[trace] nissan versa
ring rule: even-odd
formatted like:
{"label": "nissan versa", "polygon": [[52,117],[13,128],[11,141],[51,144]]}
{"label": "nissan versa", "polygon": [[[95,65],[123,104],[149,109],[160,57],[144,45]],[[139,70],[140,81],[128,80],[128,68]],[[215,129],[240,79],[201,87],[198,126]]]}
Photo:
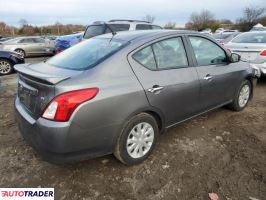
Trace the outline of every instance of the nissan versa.
{"label": "nissan versa", "polygon": [[248,63],[240,61],[240,56],[229,52],[208,36],[193,32],[181,31],[155,30],[153,31],[143,31],[125,32],[102,35],[85,41],[39,64],[24,64],[14,66],[19,74],[17,96],[15,102],[16,118],[21,132],[26,141],[41,154],[45,160],[55,163],[70,162],[113,153],[122,162],[129,165],[140,163],[148,157],[154,148],[160,133],[166,129],[198,115],[225,105],[236,111],[244,109],[251,98],[255,82],[254,69],[250,67]]}

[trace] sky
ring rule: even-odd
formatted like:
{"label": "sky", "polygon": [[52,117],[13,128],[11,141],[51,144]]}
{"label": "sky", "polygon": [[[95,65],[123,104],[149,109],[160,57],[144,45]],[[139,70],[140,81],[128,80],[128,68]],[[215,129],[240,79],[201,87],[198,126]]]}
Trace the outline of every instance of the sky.
{"label": "sky", "polygon": [[184,0],[41,0],[0,0],[0,21],[3,21],[10,25],[19,26],[18,21],[23,18],[30,24],[39,26],[42,25],[54,24],[55,22],[59,22],[65,24],[69,23],[87,25],[95,21],[108,21],[111,19],[142,19],[147,14],[155,16],[155,23],[162,26],[168,22],[174,22],[178,25],[184,25],[189,19],[191,13],[200,11],[203,9],[207,9],[214,13],[217,19],[227,19],[234,20],[241,17],[244,7],[252,5],[255,6],[265,6],[265,0]]}

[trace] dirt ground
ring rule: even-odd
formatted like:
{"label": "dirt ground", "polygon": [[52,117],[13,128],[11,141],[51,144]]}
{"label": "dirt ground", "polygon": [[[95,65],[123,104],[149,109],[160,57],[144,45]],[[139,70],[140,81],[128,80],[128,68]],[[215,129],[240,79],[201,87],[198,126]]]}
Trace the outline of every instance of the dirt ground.
{"label": "dirt ground", "polygon": [[[161,136],[155,150],[149,159],[142,164],[131,167],[124,166],[111,155],[70,165],[53,165],[41,160],[39,156],[25,143],[19,133],[13,118],[13,101],[16,85],[16,73],[5,77],[0,77],[0,187],[54,187],[57,200],[70,200],[75,199],[87,200],[91,199],[110,200],[120,199],[125,200],[138,200],[177,199],[181,200],[208,199],[208,193],[213,192],[217,193],[220,200],[246,200],[253,199],[266,200],[266,80],[261,80],[256,88],[254,99],[243,112],[233,112],[225,108],[222,108],[179,125],[169,130]],[[36,62],[39,60],[32,59],[28,62]]]}

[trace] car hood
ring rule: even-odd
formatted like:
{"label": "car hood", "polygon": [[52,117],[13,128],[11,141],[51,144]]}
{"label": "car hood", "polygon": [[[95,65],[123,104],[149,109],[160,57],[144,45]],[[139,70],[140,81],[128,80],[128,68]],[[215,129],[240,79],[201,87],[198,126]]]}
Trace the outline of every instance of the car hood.
{"label": "car hood", "polygon": [[62,81],[78,75],[82,73],[82,71],[71,70],[67,69],[59,68],[52,65],[50,65],[44,62],[40,63],[34,64],[19,64],[14,66],[14,68],[18,73],[35,78],[36,79],[42,80],[44,82],[51,84],[56,84]]}

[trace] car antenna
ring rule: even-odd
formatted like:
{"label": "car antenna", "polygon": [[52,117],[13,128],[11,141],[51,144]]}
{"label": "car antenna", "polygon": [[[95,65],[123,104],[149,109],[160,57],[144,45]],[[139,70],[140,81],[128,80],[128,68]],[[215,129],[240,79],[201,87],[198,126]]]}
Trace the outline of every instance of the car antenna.
{"label": "car antenna", "polygon": [[108,28],[109,28],[112,34],[112,36],[109,42],[110,43],[115,35],[117,34],[110,26],[109,24],[108,26],[108,24],[104,22],[104,23],[107,27]]}

